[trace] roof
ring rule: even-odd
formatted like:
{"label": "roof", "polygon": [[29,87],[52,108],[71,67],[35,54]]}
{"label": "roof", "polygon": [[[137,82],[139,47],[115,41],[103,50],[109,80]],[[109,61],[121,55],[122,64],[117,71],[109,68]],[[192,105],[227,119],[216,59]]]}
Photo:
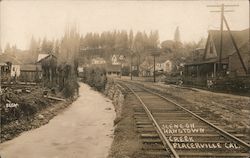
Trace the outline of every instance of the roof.
{"label": "roof", "polygon": [[49,54],[39,54],[38,57],[37,62],[38,62],[45,58],[49,56]]}
{"label": "roof", "polygon": [[10,62],[15,65],[20,65],[21,64],[21,60],[20,62],[15,56],[13,56],[9,54],[3,53],[1,54],[0,55],[0,63],[3,63]]}
{"label": "roof", "polygon": [[166,61],[170,61],[170,59],[166,57],[158,56],[160,57],[156,57],[155,61],[156,59],[156,63],[165,63]]}
{"label": "roof", "polygon": [[5,63],[0,63],[0,66],[7,66],[7,64]]}
{"label": "roof", "polygon": [[107,64],[106,67],[106,71],[108,72],[112,71],[113,72],[120,72],[121,70],[121,65],[115,65]]}
{"label": "roof", "polygon": [[90,60],[94,61],[93,60],[103,61],[107,62],[106,61],[105,59],[100,57],[97,57]]}
{"label": "roof", "polygon": [[41,69],[41,65],[28,64],[26,65],[21,65],[20,67],[20,71],[38,71],[36,70],[40,71],[43,69]]}
{"label": "roof", "polygon": [[117,54],[114,54],[111,56],[112,60],[115,56],[118,62],[123,61],[126,59],[126,55],[121,53]]}
{"label": "roof", "polygon": [[[158,63],[165,63],[167,61],[171,61],[171,60],[168,56],[164,55],[160,55],[160,56],[155,57],[155,62]],[[153,56],[147,56],[144,61],[150,64],[153,64],[154,60]]]}
{"label": "roof", "polygon": [[55,57],[53,58],[57,58],[52,54],[39,54],[38,57],[37,62],[40,62],[45,59],[49,57],[50,56]]}
{"label": "roof", "polygon": [[[219,63],[219,60],[216,58],[212,58],[214,59],[210,59],[203,61],[201,61],[189,63],[184,64],[187,66],[191,66],[204,64],[215,63]],[[223,58],[221,62],[222,63],[227,64],[228,62],[223,61]]]}
{"label": "roof", "polygon": [[[222,58],[229,57],[227,56],[231,55],[236,52],[236,50],[233,44],[232,40],[230,36],[229,31],[223,31],[223,37]],[[244,44],[249,43],[249,33],[250,29],[249,28],[244,30],[238,31],[231,31],[234,38],[239,49],[240,48],[244,45]],[[209,38],[212,38],[213,42],[214,43],[217,54],[219,54],[220,50],[220,38],[221,34],[220,30],[210,30],[209,33]],[[219,55],[218,56],[219,58]]]}

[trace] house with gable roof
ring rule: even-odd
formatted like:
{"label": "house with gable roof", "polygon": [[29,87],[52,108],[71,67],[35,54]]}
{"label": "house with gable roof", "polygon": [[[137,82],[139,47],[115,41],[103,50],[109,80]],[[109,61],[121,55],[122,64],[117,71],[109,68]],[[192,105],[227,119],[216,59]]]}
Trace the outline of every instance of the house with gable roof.
{"label": "house with gable roof", "polygon": [[[189,78],[192,80],[196,79],[196,82],[204,82],[200,84],[205,84],[208,78],[213,78],[218,77],[235,77],[248,76],[250,71],[250,49],[249,34],[250,28],[244,30],[238,31],[231,31],[234,38],[237,46],[239,50],[240,54],[238,54],[236,50],[230,35],[229,31],[223,31],[222,36],[223,36],[222,51],[220,55],[220,48],[221,48],[220,44],[221,34],[220,30],[209,30],[208,35],[206,46],[204,51],[202,60],[196,62],[186,63],[184,70],[185,78]],[[246,73],[244,69],[244,65],[247,69]],[[243,59],[241,63],[240,57]]]}

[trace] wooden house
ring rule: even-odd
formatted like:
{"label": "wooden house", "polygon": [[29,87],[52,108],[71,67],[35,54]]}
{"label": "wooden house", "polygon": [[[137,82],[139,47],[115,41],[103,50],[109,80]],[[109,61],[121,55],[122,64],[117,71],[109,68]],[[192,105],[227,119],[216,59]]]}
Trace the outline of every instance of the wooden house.
{"label": "wooden house", "polygon": [[97,65],[104,64],[107,62],[103,59],[105,58],[97,57],[95,59],[94,57],[91,61],[91,64],[93,65]]}
{"label": "wooden house", "polygon": [[[231,37],[228,31],[223,31],[222,36],[223,36],[222,51],[220,54],[220,37],[221,35],[219,30],[210,30],[208,36],[206,46],[204,51],[202,60],[195,62],[185,64],[184,72],[185,76],[185,80],[195,82],[199,84],[205,84],[209,78],[228,77],[246,76],[249,74],[250,66],[250,52],[249,45],[250,47],[249,38],[249,28],[241,31],[231,31],[232,34],[238,48],[239,48],[240,54],[238,54],[236,50]],[[248,70],[245,72],[244,66]],[[242,62],[241,59],[239,59],[242,58]]]}
{"label": "wooden house", "polygon": [[[173,69],[173,60],[172,62],[169,58],[162,56],[155,58],[155,71],[161,73],[170,73]],[[145,77],[149,76],[153,76],[154,68],[154,64],[152,55],[145,58],[145,59],[140,66],[140,76],[144,76]]]}

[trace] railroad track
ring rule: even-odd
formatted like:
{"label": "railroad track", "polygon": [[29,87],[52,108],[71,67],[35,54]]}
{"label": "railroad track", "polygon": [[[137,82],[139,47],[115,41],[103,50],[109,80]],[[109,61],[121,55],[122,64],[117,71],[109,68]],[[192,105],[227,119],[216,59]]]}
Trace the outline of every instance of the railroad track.
{"label": "railroad track", "polygon": [[143,143],[144,152],[147,158],[152,157],[165,157],[184,158],[215,157],[226,158],[230,157],[235,158],[250,158],[250,145],[242,140],[246,136],[242,134],[235,134],[233,135],[216,126],[189,110],[175,102],[155,92],[153,92],[140,86],[126,82],[118,81],[118,85],[130,93],[136,96],[142,106],[138,108],[134,109],[134,115],[138,132],[140,132],[141,139]]}

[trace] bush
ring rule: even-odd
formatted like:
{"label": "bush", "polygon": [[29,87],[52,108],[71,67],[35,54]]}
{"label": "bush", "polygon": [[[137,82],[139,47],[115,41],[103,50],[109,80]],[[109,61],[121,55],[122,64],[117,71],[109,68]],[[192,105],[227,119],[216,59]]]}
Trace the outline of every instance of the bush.
{"label": "bush", "polygon": [[124,66],[126,67],[122,67],[121,72],[122,70],[122,76],[129,76],[130,72],[130,67],[128,66]]}
{"label": "bush", "polygon": [[95,68],[91,67],[87,68],[85,68],[84,71],[82,81],[86,83],[92,87],[96,88],[99,92],[100,91],[104,90],[107,80],[106,73],[105,69],[96,67]]}
{"label": "bush", "polygon": [[66,81],[63,91],[63,93],[64,97],[69,98],[74,96],[76,91],[77,89],[78,91],[79,86],[76,80],[72,79],[67,81]]}

